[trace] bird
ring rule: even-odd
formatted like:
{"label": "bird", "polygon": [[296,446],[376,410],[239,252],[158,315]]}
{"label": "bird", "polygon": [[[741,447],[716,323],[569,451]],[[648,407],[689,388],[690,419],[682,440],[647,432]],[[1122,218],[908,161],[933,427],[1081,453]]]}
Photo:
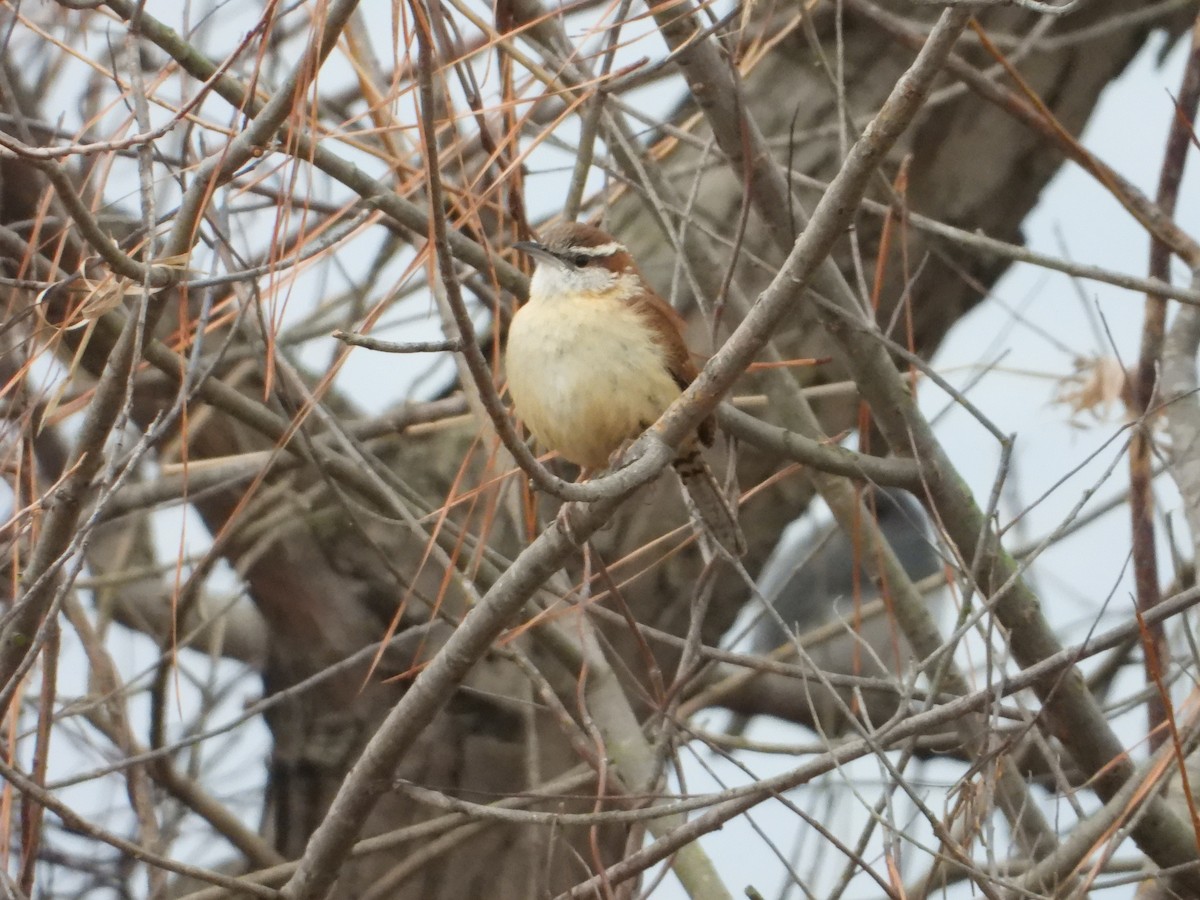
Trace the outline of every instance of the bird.
{"label": "bird", "polygon": [[[527,302],[516,311],[509,329],[506,353],[508,388],[515,412],[538,442],[588,473],[610,467],[623,447],[653,424],[699,373],[683,336],[683,318],[647,283],[626,246],[605,231],[583,222],[565,221],[545,229],[540,241],[519,241],[512,245],[535,261]],[[711,445],[715,436],[715,420],[709,416],[681,446],[673,463],[693,519],[699,519],[702,550],[710,537],[728,553],[740,558],[745,552],[745,542],[733,508],[701,453],[702,445]]]}
{"label": "bird", "polygon": [[[835,525],[810,538],[784,537],[766,564],[758,580],[758,593],[775,608],[788,630],[782,630],[773,617],[761,616],[750,635],[751,652],[763,655],[831,622],[843,622],[846,632],[809,649],[813,663],[822,670],[845,675],[880,676],[899,671],[906,659],[908,647],[885,614],[857,623],[855,610],[879,598],[879,593],[864,564],[864,541]],[[874,513],[878,526],[911,580],[919,581],[942,570],[942,560],[930,531],[928,518],[916,499],[900,489],[867,487],[863,500]],[[827,732],[838,733],[847,725],[840,705],[832,698],[813,693],[814,717]],[[735,713],[727,732],[741,735],[749,718]],[[843,701],[850,703],[849,693],[843,693]]]}

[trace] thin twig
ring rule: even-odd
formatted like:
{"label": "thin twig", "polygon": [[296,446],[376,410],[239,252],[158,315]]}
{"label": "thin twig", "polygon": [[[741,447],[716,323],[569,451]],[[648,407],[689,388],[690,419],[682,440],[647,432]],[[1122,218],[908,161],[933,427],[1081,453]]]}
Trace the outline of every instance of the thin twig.
{"label": "thin twig", "polygon": [[349,345],[363,347],[380,352],[404,354],[415,353],[461,352],[463,345],[462,339],[456,339],[437,341],[403,342],[394,342],[376,338],[363,334],[339,330],[332,332],[332,337]]}

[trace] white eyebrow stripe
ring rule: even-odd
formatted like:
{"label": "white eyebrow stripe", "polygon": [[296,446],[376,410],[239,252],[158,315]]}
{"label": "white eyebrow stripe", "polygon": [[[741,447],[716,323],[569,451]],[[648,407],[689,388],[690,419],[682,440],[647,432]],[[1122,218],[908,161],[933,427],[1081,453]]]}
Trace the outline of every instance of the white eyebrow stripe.
{"label": "white eyebrow stripe", "polygon": [[599,257],[608,256],[620,252],[626,252],[626,248],[618,242],[615,241],[593,247],[578,246],[569,248],[566,252],[572,255],[583,255],[591,257]]}

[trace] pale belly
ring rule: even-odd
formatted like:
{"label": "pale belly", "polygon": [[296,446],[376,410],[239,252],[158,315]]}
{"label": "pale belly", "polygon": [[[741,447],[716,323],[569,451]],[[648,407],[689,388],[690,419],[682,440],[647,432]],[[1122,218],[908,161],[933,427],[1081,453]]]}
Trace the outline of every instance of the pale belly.
{"label": "pale belly", "polygon": [[520,309],[514,319],[508,337],[507,370],[509,389],[517,415],[540,443],[576,465],[594,469],[606,467],[610,456],[655,421],[681,391],[668,371],[661,348],[650,337],[641,318],[622,303],[589,297],[581,300],[532,301]]}

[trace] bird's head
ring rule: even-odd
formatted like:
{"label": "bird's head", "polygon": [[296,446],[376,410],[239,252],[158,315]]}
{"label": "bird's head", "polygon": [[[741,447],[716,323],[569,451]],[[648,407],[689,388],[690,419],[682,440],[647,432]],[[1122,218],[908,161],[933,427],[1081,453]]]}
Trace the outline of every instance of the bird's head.
{"label": "bird's head", "polygon": [[593,226],[575,222],[563,222],[546,229],[541,241],[520,241],[512,246],[531,256],[536,263],[530,286],[530,300],[553,299],[563,296],[620,294],[623,298],[640,288],[641,277],[628,250],[611,235]]}

